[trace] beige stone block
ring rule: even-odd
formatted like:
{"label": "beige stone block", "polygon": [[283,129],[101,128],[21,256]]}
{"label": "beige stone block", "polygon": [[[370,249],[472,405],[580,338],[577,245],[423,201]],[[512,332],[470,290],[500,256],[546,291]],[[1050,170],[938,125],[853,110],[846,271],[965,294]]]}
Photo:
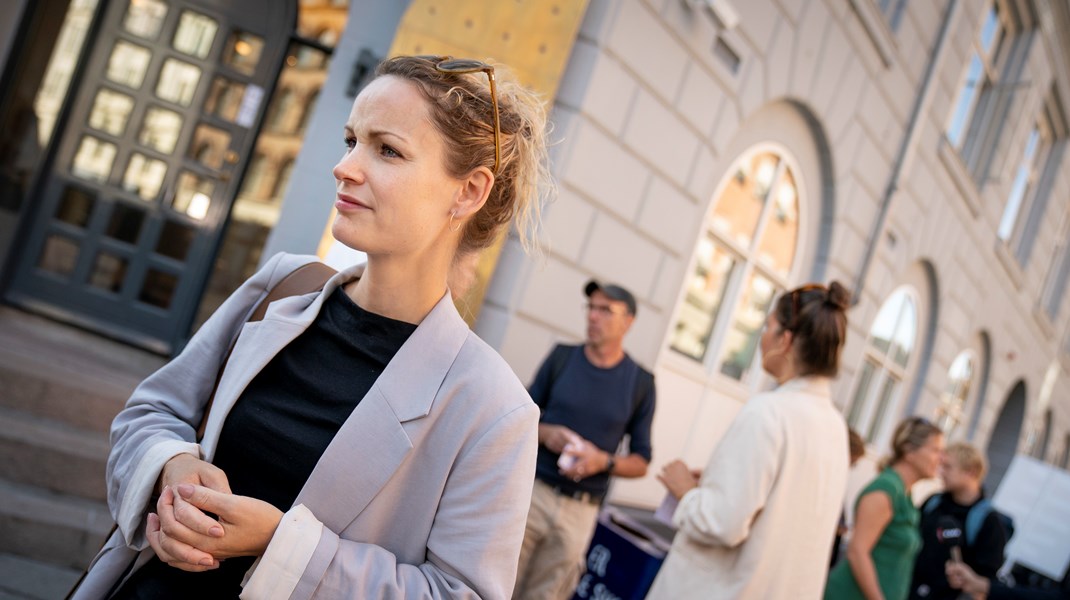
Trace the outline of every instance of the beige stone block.
{"label": "beige stone block", "polygon": [[540,366],[556,343],[572,343],[579,340],[562,339],[559,335],[539,323],[530,320],[521,316],[516,316],[510,322],[510,326],[502,345],[499,351],[513,369],[520,381],[526,386],[530,385]]}
{"label": "beige stone block", "polygon": [[796,33],[796,41],[792,56],[793,62],[789,88],[794,95],[800,98],[806,98],[812,87],[813,80],[827,34],[828,29],[833,26],[832,19],[823,1],[819,0],[811,0],[806,6],[806,10],[801,23]]}
{"label": "beige stone block", "polygon": [[780,20],[777,25],[769,47],[766,51],[764,59],[765,87],[769,98],[774,99],[783,97],[787,95],[791,73],[792,61],[791,57],[795,43],[795,31],[788,21]]}
{"label": "beige stone block", "polygon": [[603,53],[596,45],[581,40],[576,43],[561,82],[555,102],[585,114],[593,121],[600,123],[609,131],[620,132],[638,85],[638,84],[620,65],[616,59]]}
{"label": "beige stone block", "polygon": [[685,270],[691,259],[690,252],[678,258],[667,255],[663,256],[661,264],[658,268],[657,278],[655,282],[654,290],[651,296],[651,304],[665,314],[671,317],[676,308],[676,304],[685,282]]}
{"label": "beige stone block", "polygon": [[555,330],[581,338],[584,333],[584,315],[582,306],[585,301],[582,290],[590,276],[575,265],[569,264],[551,257],[533,270],[523,283],[523,292],[519,300],[517,312],[531,319],[554,326]]}
{"label": "beige stone block", "polygon": [[648,178],[649,170],[614,138],[590,123],[583,123],[576,128],[576,135],[569,153],[570,159],[564,167],[563,183],[567,183],[602,207],[615,213],[625,220],[632,220],[636,214]]}
{"label": "beige stone block", "polygon": [[877,147],[869,136],[863,135],[851,165],[851,171],[862,186],[869,192],[877,197],[881,196],[886,186],[888,174],[891,166],[879,152]]}
{"label": "beige stone block", "polygon": [[853,51],[848,40],[838,26],[834,24],[827,29],[820,61],[808,89],[808,101],[820,115],[829,115],[829,107],[835,96],[845,93],[849,95],[858,93],[858,84],[854,81],[847,82],[854,85],[847,89],[843,88],[844,80],[851,76],[860,80],[856,73],[845,69],[849,62],[853,62]]}
{"label": "beige stone block", "polygon": [[740,108],[744,115],[750,115],[756,112],[766,103],[767,99],[764,84],[764,71],[763,64],[757,60],[751,60],[744,68],[744,72],[741,76],[740,90],[738,96]]}
{"label": "beige stone block", "polygon": [[642,2],[631,1],[620,3],[619,12],[606,41],[606,47],[663,98],[670,101],[674,98],[682,80],[688,59],[687,54],[661,20]]}
{"label": "beige stone block", "polygon": [[713,126],[719,110],[724,103],[727,95],[726,91],[705,69],[699,62],[691,61],[688,68],[680,94],[676,101],[675,106],[684,119],[700,132],[705,135]]}
{"label": "beige stone block", "polygon": [[734,97],[729,97],[728,101],[723,104],[709,139],[716,153],[720,153],[730,142],[738,131],[742,120],[739,110],[739,105]]}
{"label": "beige stone block", "polygon": [[704,9],[693,8],[689,3],[682,0],[669,0],[659,12],[664,24],[683,44],[691,55],[701,57],[708,57],[717,37],[717,28],[714,21]]}
{"label": "beige stone block", "polygon": [[[865,73],[860,63],[853,57],[843,66],[841,80],[833,87],[831,103],[821,115],[827,135],[830,140],[838,140],[850,124],[857,121],[857,116],[863,91],[866,84]],[[816,104],[815,106],[819,109],[824,105]]]}
{"label": "beige stone block", "polygon": [[658,98],[641,90],[638,95],[634,108],[625,127],[623,139],[630,149],[650,163],[678,184],[684,185],[695,152],[699,145],[699,137],[673,112]]}
{"label": "beige stone block", "polygon": [[661,178],[654,176],[643,202],[638,221],[639,226],[653,238],[660,240],[675,252],[677,256],[685,256],[693,246],[697,228],[701,225],[704,207],[696,205],[690,198]]}
{"label": "beige stone block", "polygon": [[687,188],[692,197],[700,204],[707,205],[712,198],[718,183],[723,174],[719,172],[716,166],[717,158],[710,150],[709,145],[703,144],[697,150],[689,178]]}
{"label": "beige stone block", "polygon": [[577,261],[589,234],[596,210],[585,198],[575,192],[571,187],[563,185],[555,202],[545,209],[543,224],[543,244],[548,253],[562,256],[572,261]]}
{"label": "beige stone block", "polygon": [[636,318],[624,341],[625,350],[638,362],[644,365],[649,369],[655,364],[665,335],[666,325],[666,317],[664,313],[651,309],[644,304],[640,304]]}
{"label": "beige stone block", "polygon": [[768,1],[735,1],[731,3],[739,15],[740,19],[738,28],[740,32],[759,53],[765,54],[772,43],[776,24],[780,19],[780,10],[774,2]]}
{"label": "beige stone block", "polygon": [[596,219],[589,242],[584,252],[582,263],[597,278],[616,282],[631,290],[639,298],[645,298],[651,289],[663,251],[634,229],[607,215],[599,215]]}
{"label": "beige stone block", "polygon": [[905,127],[920,89],[920,84],[916,85],[899,64],[886,71],[886,75],[882,80],[882,87],[887,101],[895,119],[901,127]]}

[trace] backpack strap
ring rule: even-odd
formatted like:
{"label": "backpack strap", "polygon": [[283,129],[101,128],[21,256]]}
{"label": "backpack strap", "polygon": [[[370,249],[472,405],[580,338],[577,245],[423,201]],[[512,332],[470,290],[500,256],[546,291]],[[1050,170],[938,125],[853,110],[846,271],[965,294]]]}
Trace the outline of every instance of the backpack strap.
{"label": "backpack strap", "polygon": [[[321,291],[327,282],[337,271],[324,263],[318,262],[312,262],[297,268],[281,280],[269,292],[255,307],[247,322],[257,322],[263,319],[270,304],[276,300]],[[198,429],[196,438],[199,442],[203,438],[217,389],[224,370],[228,362],[237,340],[236,336],[221,362]]]}
{"label": "backpack strap", "polygon": [[636,363],[638,371],[636,375],[635,388],[635,394],[633,404],[633,410],[638,409],[643,400],[649,393],[653,387],[654,379],[653,374]]}
{"label": "backpack strap", "polygon": [[988,516],[993,510],[991,502],[988,498],[982,498],[971,507],[968,511],[964,527],[967,546],[972,546],[979,534],[980,530]]}
{"label": "backpack strap", "polygon": [[574,347],[562,344],[557,344],[551,352],[550,361],[550,380],[547,389],[547,394],[566,367],[570,352]]}
{"label": "backpack strap", "polygon": [[929,497],[925,502],[922,507],[922,512],[925,514],[929,514],[933,512],[939,504],[944,494],[942,493],[936,493]]}

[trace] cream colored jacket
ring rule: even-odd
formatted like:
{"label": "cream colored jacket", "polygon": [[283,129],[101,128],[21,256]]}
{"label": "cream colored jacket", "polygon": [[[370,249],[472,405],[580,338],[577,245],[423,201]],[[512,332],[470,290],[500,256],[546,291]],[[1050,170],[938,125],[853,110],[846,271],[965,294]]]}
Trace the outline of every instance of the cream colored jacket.
{"label": "cream colored jacket", "polygon": [[822,377],[792,379],[774,391],[758,395],[747,402],[715,450],[698,486],[682,498],[673,518],[679,532],[649,594],[647,599],[808,599],[822,596],[836,526],[843,506],[849,458],[846,423],[830,399],[830,380]]}

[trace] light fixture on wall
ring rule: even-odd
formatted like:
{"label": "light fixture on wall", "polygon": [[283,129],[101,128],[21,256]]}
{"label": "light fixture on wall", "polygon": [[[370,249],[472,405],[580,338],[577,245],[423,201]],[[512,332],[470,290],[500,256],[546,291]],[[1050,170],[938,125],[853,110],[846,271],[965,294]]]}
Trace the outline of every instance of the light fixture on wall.
{"label": "light fixture on wall", "polygon": [[739,23],[740,19],[738,11],[732,5],[728,0],[683,0],[688,7],[693,10],[706,9],[716,19],[724,30],[730,30],[735,28]]}

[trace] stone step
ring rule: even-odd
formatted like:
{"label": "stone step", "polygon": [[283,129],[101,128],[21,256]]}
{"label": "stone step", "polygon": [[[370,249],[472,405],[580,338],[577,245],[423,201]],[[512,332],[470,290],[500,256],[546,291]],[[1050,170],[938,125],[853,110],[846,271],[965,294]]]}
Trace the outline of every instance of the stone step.
{"label": "stone step", "polygon": [[0,406],[36,415],[107,435],[112,419],[123,407],[131,389],[109,393],[96,390],[80,382],[77,373],[73,377],[65,373],[39,373],[40,364],[11,366],[14,360],[0,357]]}
{"label": "stone step", "polygon": [[14,598],[34,600],[52,600],[65,597],[81,575],[81,570],[62,567],[46,562],[33,560],[10,554],[0,554],[0,599]]}
{"label": "stone step", "polygon": [[63,423],[18,411],[0,407],[0,455],[4,460],[0,461],[0,479],[96,501],[106,501],[105,470],[109,449],[107,434],[72,427]]}
{"label": "stone step", "polygon": [[140,381],[164,364],[164,358],[99,337],[73,327],[63,325],[7,307],[0,307],[0,406],[63,422],[75,427],[106,433],[112,420]]}
{"label": "stone step", "polygon": [[76,498],[0,479],[0,536],[5,551],[27,559],[41,561],[63,568],[83,570],[102,545],[113,524],[105,503]]}

